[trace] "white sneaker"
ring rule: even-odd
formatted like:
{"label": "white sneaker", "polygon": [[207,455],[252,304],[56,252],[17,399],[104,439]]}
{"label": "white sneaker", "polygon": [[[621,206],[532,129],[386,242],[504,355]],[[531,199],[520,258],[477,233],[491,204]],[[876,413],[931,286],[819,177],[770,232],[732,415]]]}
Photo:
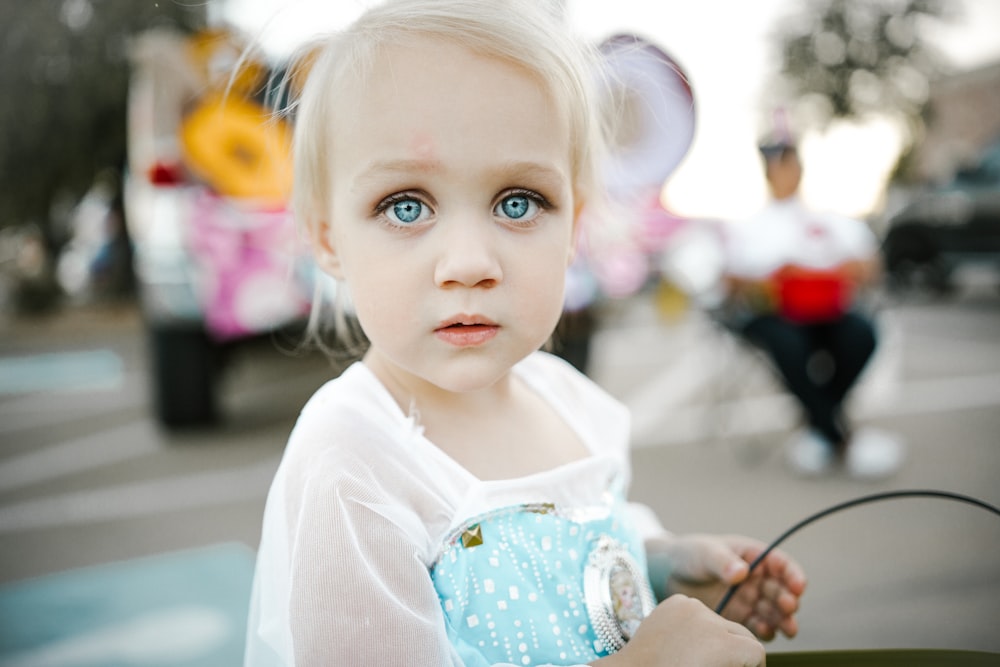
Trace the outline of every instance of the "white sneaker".
{"label": "white sneaker", "polygon": [[855,478],[871,480],[884,478],[893,474],[901,467],[904,457],[904,448],[902,442],[892,434],[874,429],[865,428],[859,430],[852,438],[847,448],[845,462],[848,473]]}
{"label": "white sneaker", "polygon": [[786,447],[786,458],[790,466],[798,473],[804,476],[813,477],[822,475],[830,471],[835,462],[836,454],[834,446],[830,441],[814,430],[808,429],[794,436],[788,443]]}

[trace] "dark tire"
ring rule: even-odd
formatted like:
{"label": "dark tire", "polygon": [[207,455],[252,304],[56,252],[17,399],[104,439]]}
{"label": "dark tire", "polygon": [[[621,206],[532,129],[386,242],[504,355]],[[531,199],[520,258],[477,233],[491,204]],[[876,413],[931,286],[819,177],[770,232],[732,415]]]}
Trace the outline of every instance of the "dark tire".
{"label": "dark tire", "polygon": [[920,264],[909,264],[903,265],[896,275],[896,279],[904,289],[934,295],[945,295],[953,291],[953,285],[951,279],[951,274],[947,267],[940,261],[933,261]]}
{"label": "dark tire", "polygon": [[569,362],[575,368],[582,373],[586,374],[588,370],[592,337],[595,326],[595,316],[589,307],[578,311],[564,311],[558,324],[553,337],[553,352],[558,356]]}
{"label": "dark tire", "polygon": [[219,372],[219,350],[203,329],[193,327],[156,325],[150,329],[150,340],[154,406],[157,419],[165,428],[176,429],[210,425],[217,420],[217,388]]}
{"label": "dark tire", "polygon": [[940,257],[933,244],[917,230],[902,227],[889,233],[883,248],[888,274],[888,284],[891,290],[898,293],[919,293],[938,296],[948,294],[952,289],[951,270]]}

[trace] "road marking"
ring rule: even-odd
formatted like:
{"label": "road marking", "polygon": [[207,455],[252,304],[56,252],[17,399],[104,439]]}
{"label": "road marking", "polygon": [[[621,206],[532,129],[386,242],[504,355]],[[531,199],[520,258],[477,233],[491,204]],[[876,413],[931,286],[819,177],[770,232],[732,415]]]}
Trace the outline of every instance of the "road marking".
{"label": "road marking", "polygon": [[[787,431],[795,427],[799,420],[796,405],[789,394],[773,394],[709,405],[694,405],[638,415],[633,419],[633,446],[639,448],[690,443],[711,438],[721,438]],[[904,383],[890,396],[877,401],[859,401],[851,404],[850,410],[857,418],[868,419],[948,412],[1000,405],[1000,374],[931,379]]]}
{"label": "road marking", "polygon": [[87,351],[60,352],[18,357],[0,357],[0,394],[18,394],[42,391],[75,391],[99,388],[114,388],[121,385],[124,367],[121,356],[108,349]]}
{"label": "road marking", "polygon": [[[6,436],[40,427],[47,428],[80,419],[113,412],[142,407],[148,402],[147,391],[147,377],[139,372],[124,373],[121,384],[114,387],[96,387],[84,392],[39,395],[29,394],[5,398],[0,405],[0,435]],[[59,400],[58,410],[53,408],[52,400]]]}
{"label": "road marking", "polygon": [[171,512],[216,506],[240,501],[264,499],[280,459],[276,457],[267,461],[232,469],[178,476],[150,481],[133,482],[104,488],[60,494],[0,507],[0,534],[26,530],[97,522],[133,519]]}
{"label": "road marking", "polygon": [[[275,457],[259,463],[221,471],[192,474],[57,495],[16,503],[0,508],[0,533],[104,521],[122,520],[264,498],[280,459]],[[680,407],[636,419],[643,428],[633,430],[634,447],[639,448],[690,443],[705,439],[786,431],[794,427],[798,417],[794,403],[787,394],[772,394],[712,405]],[[139,423],[122,427],[118,433],[103,438],[154,442],[150,445],[100,446],[100,435],[57,445],[53,452],[21,457],[0,467],[0,490],[13,489],[41,479],[69,473],[77,469],[89,469],[149,453],[160,445],[148,437],[134,437],[153,427]],[[935,379],[906,383],[894,401],[856,406],[857,417],[869,419],[961,410],[1000,405],[1000,373],[977,376]]]}
{"label": "road marking", "polygon": [[5,667],[84,667],[97,664],[118,664],[123,661],[138,667],[145,665],[178,665],[209,658],[243,629],[235,627],[232,619],[219,610],[203,605],[176,605],[164,609],[147,611],[127,619],[72,636],[60,638],[33,649],[4,657]]}
{"label": "road marking", "polygon": [[92,470],[124,461],[141,457],[163,449],[161,438],[149,420],[141,420],[87,436],[48,446],[16,456],[8,457],[0,463],[0,492],[6,492],[64,476]]}
{"label": "road marking", "polygon": [[941,412],[947,412],[1000,405],[1000,374],[987,374],[985,375],[933,379],[906,382],[901,388],[900,395],[883,408],[866,410],[864,405],[857,406],[861,415],[868,417],[885,416],[900,416]]}
{"label": "road marking", "polygon": [[7,583],[0,587],[0,617],[4,621],[0,634],[0,664],[9,667],[82,667],[96,665],[120,665],[169,667],[242,664],[247,612],[256,552],[241,542],[222,543],[88,566]]}

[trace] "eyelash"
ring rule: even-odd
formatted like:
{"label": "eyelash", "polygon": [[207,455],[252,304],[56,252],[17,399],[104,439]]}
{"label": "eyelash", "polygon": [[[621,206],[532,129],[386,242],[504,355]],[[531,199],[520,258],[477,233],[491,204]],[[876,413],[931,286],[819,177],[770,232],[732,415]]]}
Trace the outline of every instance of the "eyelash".
{"label": "eyelash", "polygon": [[526,228],[530,227],[536,223],[539,216],[550,211],[554,208],[550,201],[545,197],[536,191],[523,188],[514,188],[504,192],[497,200],[493,207],[495,209],[507,198],[514,196],[519,196],[527,198],[536,204],[540,210],[539,214],[530,219],[523,222],[516,219],[505,219],[505,224],[520,228]]}
{"label": "eyelash", "polygon": [[432,210],[427,201],[428,197],[423,192],[417,191],[401,191],[385,197],[376,204],[373,210],[373,218],[376,218],[378,222],[392,230],[402,230],[407,231],[421,228],[423,225],[418,222],[407,224],[402,224],[391,219],[387,213],[387,211],[398,203],[411,200],[419,202],[422,206]]}

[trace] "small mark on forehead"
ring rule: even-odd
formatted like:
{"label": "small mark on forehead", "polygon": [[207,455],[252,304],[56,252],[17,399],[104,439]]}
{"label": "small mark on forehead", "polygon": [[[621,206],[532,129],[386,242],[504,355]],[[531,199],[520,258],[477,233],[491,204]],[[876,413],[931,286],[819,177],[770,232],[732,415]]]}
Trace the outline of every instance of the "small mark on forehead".
{"label": "small mark on forehead", "polygon": [[414,158],[419,160],[434,161],[435,147],[433,138],[429,134],[423,133],[418,133],[412,139],[410,143],[410,148]]}

